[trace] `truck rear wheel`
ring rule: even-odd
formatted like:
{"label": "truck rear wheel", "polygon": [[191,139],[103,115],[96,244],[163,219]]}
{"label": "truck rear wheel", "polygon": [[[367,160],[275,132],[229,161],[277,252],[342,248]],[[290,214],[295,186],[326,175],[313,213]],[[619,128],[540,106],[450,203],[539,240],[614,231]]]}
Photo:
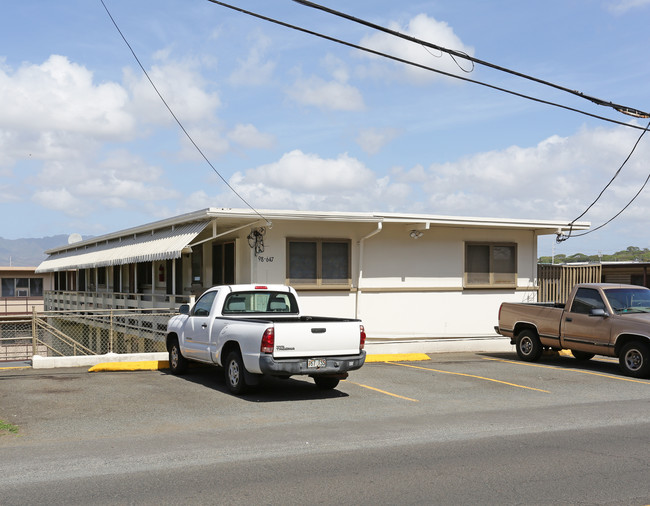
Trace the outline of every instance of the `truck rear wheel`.
{"label": "truck rear wheel", "polygon": [[171,342],[169,348],[169,363],[170,369],[172,374],[177,375],[182,375],[187,371],[188,367],[188,361],[181,353],[179,344],[178,339],[174,338]]}
{"label": "truck rear wheel", "polygon": [[650,374],[650,347],[644,343],[640,342],[630,342],[622,348],[619,358],[619,363],[622,370],[626,375],[639,378],[647,378]]}
{"label": "truck rear wheel", "polygon": [[333,389],[337,386],[339,382],[338,378],[329,377],[325,376],[314,376],[313,378],[316,385],[319,389],[325,390],[329,390]]}
{"label": "truck rear wheel", "polygon": [[542,345],[536,332],[528,329],[522,331],[517,335],[516,342],[516,348],[517,354],[521,360],[532,362],[538,360],[542,353]]}
{"label": "truck rear wheel", "polygon": [[246,389],[245,372],[243,361],[241,355],[238,351],[232,351],[227,357],[225,365],[225,376],[227,387],[232,394],[239,395],[244,393]]}

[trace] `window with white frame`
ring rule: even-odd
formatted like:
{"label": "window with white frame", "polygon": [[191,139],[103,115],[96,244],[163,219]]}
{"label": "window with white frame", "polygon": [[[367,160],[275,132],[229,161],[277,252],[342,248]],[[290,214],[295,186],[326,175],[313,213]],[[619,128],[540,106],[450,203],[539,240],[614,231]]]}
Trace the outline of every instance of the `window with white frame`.
{"label": "window with white frame", "polygon": [[464,287],[469,288],[479,288],[488,287],[511,288],[516,287],[517,279],[517,248],[515,243],[489,243],[467,242],[465,246],[465,264]]}
{"label": "window with white frame", "polygon": [[351,245],[349,240],[327,239],[287,239],[287,282],[292,285],[299,286],[329,288],[349,288],[351,284]]}

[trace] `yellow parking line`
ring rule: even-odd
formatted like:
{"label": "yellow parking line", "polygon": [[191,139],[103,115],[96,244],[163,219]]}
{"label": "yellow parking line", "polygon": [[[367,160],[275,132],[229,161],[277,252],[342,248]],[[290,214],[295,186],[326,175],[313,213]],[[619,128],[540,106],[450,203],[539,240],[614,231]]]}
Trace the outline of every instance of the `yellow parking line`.
{"label": "yellow parking line", "polygon": [[429,356],[423,353],[403,353],[401,354],[388,354],[366,355],[366,363],[373,362],[383,362],[406,361],[426,361],[431,360]]}
{"label": "yellow parking line", "polygon": [[486,360],[496,361],[527,366],[561,370],[566,371],[570,371],[585,374],[599,376],[611,379],[644,384],[648,385],[650,382],[646,380],[642,380],[620,376],[616,376],[608,374],[600,373],[572,368],[567,368],[542,364],[538,364],[522,361],[516,361],[484,357],[480,357]]}
{"label": "yellow parking line", "polygon": [[474,375],[462,373],[453,372],[430,368],[399,363],[390,363],[397,366],[408,367],[441,373],[462,376],[493,382],[524,389],[542,392],[543,393],[550,393],[550,391],[540,389],[517,384],[507,382],[490,378]]}
{"label": "yellow parking line", "polygon": [[32,367],[28,366],[19,366],[15,367],[0,367],[0,370],[8,370],[25,369],[29,369]]}
{"label": "yellow parking line", "polygon": [[405,400],[411,401],[414,402],[419,402],[418,400],[403,396],[382,390],[366,385],[350,381],[351,380],[343,380],[345,381],[352,384],[365,388],[391,396]]}

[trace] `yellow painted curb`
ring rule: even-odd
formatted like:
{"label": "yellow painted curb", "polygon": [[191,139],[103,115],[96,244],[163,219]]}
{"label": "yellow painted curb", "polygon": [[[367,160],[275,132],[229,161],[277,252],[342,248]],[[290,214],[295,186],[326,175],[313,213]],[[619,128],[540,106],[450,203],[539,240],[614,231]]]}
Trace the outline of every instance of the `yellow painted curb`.
{"label": "yellow painted curb", "polygon": [[384,362],[407,361],[423,361],[431,359],[429,356],[423,353],[405,353],[403,354],[389,354],[367,355],[365,362]]}
{"label": "yellow painted curb", "polygon": [[88,372],[124,371],[154,370],[165,369],[169,368],[169,361],[139,361],[137,362],[107,362],[98,364],[90,368]]}

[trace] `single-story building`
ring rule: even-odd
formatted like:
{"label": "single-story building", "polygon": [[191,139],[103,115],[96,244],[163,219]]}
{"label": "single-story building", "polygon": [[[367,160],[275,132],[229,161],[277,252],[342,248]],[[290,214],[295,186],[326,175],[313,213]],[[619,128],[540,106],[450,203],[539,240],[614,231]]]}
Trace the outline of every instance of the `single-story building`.
{"label": "single-story building", "polygon": [[8,266],[0,267],[0,315],[7,315],[26,314],[30,313],[34,310],[39,311],[43,311],[43,295],[45,290],[52,290],[53,286],[53,276],[51,273],[43,274],[45,273],[35,274],[36,267]]}
{"label": "single-story building", "polygon": [[[37,273],[54,272],[54,288],[45,294],[47,309],[121,308],[126,307],[176,307],[212,285],[238,283],[285,283],[297,288],[306,314],[362,318],[370,341],[418,342],[444,338],[491,336],[501,301],[535,301],[537,296],[537,236],[569,230],[569,222],[457,217],[416,214],[253,210],[209,208],[49,250]],[[587,230],[589,223],[573,223],[572,230]]]}

